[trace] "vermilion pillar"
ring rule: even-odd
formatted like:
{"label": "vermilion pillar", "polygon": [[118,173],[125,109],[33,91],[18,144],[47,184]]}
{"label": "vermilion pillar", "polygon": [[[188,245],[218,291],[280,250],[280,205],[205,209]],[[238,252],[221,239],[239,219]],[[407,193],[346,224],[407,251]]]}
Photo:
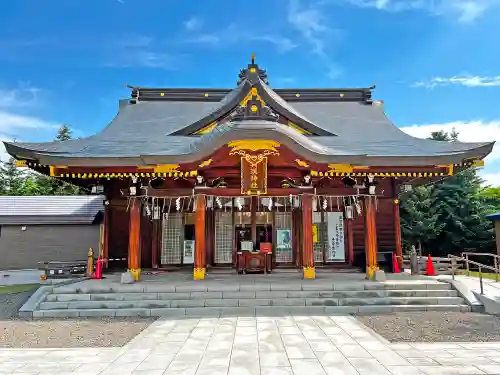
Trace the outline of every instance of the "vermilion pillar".
{"label": "vermilion pillar", "polygon": [[365,241],[366,263],[366,275],[368,279],[372,278],[376,270],[378,270],[377,261],[377,239],[376,232],[375,209],[375,197],[366,196],[364,199],[365,229]]}
{"label": "vermilion pillar", "polygon": [[138,200],[133,200],[130,210],[129,219],[129,236],[128,259],[128,266],[129,270],[132,274],[134,276],[134,280],[139,280],[141,271],[140,266],[140,261],[141,257],[140,250],[140,228],[141,202]]}
{"label": "vermilion pillar", "polygon": [[258,197],[252,195],[251,200],[251,237],[254,248],[255,247],[257,242],[257,215]]}
{"label": "vermilion pillar", "polygon": [[399,201],[398,199],[394,199],[393,212],[394,219],[395,237],[395,244],[396,254],[398,257],[398,262],[401,266],[403,261],[402,256],[402,250],[401,229],[400,216]]}
{"label": "vermilion pillar", "polygon": [[205,223],[206,205],[205,196],[199,194],[196,198],[195,225],[195,243],[194,266],[194,273],[193,275],[195,280],[200,280],[205,278],[206,265],[205,250],[206,246],[205,235]]}
{"label": "vermilion pillar", "polygon": [[313,224],[312,219],[312,195],[302,195],[302,237],[303,241],[302,245],[303,273],[303,277],[307,279],[314,279],[315,277],[314,259],[313,240],[313,233],[312,228]]}

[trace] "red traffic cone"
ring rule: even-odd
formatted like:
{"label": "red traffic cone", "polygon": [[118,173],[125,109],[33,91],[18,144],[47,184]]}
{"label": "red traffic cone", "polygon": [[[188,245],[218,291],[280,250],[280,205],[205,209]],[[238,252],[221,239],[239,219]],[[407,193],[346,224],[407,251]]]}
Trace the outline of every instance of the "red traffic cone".
{"label": "red traffic cone", "polygon": [[427,260],[426,271],[426,275],[429,276],[436,276],[432,261],[431,255],[429,253]]}
{"label": "red traffic cone", "polygon": [[393,273],[399,273],[401,272],[399,266],[398,260],[396,254],[397,253],[393,253]]}
{"label": "red traffic cone", "polygon": [[98,256],[94,278],[97,279],[102,279],[102,264],[100,256]]}

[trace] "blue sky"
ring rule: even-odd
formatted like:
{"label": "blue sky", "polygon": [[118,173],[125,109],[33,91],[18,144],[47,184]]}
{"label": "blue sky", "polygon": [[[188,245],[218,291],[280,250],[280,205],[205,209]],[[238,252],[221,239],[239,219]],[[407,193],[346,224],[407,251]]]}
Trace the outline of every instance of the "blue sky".
{"label": "blue sky", "polygon": [[[17,0],[3,3],[0,15],[0,139],[39,141],[52,140],[59,124],[68,123],[77,136],[91,135],[106,125],[116,113],[119,99],[129,95],[125,84],[172,87],[234,87],[239,69],[248,63],[251,52],[255,52],[257,62],[268,71],[271,87],[364,87],[377,84],[373,98],[384,100],[386,112],[394,122],[412,135],[426,137],[433,130],[457,128],[462,141],[500,141],[500,39],[492,34],[500,20],[500,0],[321,0],[189,1],[141,0]],[[488,159],[482,175],[491,183],[500,185],[500,144]]]}

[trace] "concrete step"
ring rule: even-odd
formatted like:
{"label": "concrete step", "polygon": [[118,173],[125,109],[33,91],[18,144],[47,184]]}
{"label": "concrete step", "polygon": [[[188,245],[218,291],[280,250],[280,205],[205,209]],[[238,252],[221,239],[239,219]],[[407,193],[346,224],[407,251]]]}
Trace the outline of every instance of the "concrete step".
{"label": "concrete step", "polygon": [[333,298],[337,299],[346,298],[371,298],[394,297],[458,297],[456,290],[425,290],[384,290],[342,291],[265,291],[243,292],[189,292],[167,293],[107,293],[85,294],[51,294],[47,296],[46,302],[65,302],[88,301],[146,301],[159,300],[218,299],[257,299],[312,298]]}
{"label": "concrete step", "polygon": [[87,301],[65,302],[42,302],[39,306],[39,310],[56,310],[67,309],[71,310],[102,309],[130,309],[143,308],[148,309],[171,308],[201,308],[250,307],[270,306],[277,307],[314,306],[375,306],[398,305],[459,305],[464,303],[462,298],[458,297],[385,297],[381,298],[347,298],[343,299],[325,298],[291,298],[265,299],[261,298],[243,299],[204,299],[170,300],[142,300],[120,301]]}
{"label": "concrete step", "polygon": [[35,318],[44,317],[59,318],[63,317],[67,318],[74,317],[94,317],[111,316],[113,317],[136,316],[198,317],[215,316],[273,316],[296,315],[333,315],[356,314],[385,313],[404,311],[453,311],[470,312],[470,306],[466,305],[369,305],[365,306],[271,306],[249,307],[221,307],[185,308],[155,308],[151,309],[145,308],[101,309],[69,309],[37,310],[32,313]]}
{"label": "concrete step", "polygon": [[269,291],[358,291],[366,290],[368,291],[383,290],[448,290],[452,288],[448,283],[427,282],[415,283],[415,281],[407,281],[402,280],[397,282],[388,282],[384,283],[370,282],[359,283],[347,282],[326,283],[319,281],[299,283],[269,283],[261,282],[253,284],[248,284],[226,283],[222,282],[214,283],[195,282],[188,284],[178,285],[152,284],[140,283],[128,285],[114,285],[110,286],[102,285],[80,286],[80,287],[69,285],[54,288],[53,294],[90,294],[113,293],[181,293],[204,292],[246,292]]}

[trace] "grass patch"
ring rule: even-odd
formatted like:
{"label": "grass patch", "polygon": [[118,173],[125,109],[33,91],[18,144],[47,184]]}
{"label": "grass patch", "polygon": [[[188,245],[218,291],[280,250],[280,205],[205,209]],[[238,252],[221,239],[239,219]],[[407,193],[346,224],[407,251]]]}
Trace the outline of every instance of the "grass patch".
{"label": "grass patch", "polygon": [[[464,270],[460,271],[459,271],[455,274],[460,275],[462,275],[474,277],[478,277],[479,279],[480,273],[477,271],[471,271],[468,273]],[[486,273],[482,272],[482,277],[486,279],[496,280],[496,275],[493,273]],[[499,275],[499,279],[500,281],[500,277]]]}
{"label": "grass patch", "polygon": [[28,291],[38,288],[40,284],[15,284],[17,285],[1,286],[0,287],[0,295],[2,294],[17,293]]}

